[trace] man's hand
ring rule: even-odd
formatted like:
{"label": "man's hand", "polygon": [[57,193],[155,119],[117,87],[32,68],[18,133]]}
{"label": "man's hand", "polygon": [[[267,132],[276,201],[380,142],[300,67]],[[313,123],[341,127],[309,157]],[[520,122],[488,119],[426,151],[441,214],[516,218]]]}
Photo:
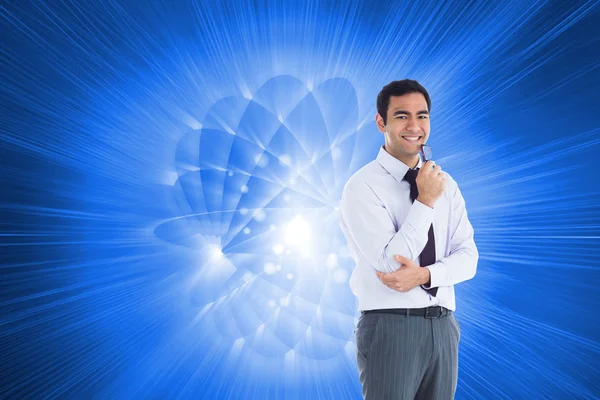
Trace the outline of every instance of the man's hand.
{"label": "man's hand", "polygon": [[439,165],[435,165],[435,161],[428,161],[420,168],[416,178],[416,182],[419,194],[417,198],[418,201],[430,207],[432,207],[441,196],[445,190],[446,184],[444,176]]}
{"label": "man's hand", "polygon": [[402,292],[406,292],[417,286],[423,285],[428,283],[430,279],[430,274],[428,269],[420,266],[413,261],[402,256],[398,255],[394,258],[402,265],[399,269],[391,273],[384,273],[377,271],[376,272],[381,282],[390,288]]}

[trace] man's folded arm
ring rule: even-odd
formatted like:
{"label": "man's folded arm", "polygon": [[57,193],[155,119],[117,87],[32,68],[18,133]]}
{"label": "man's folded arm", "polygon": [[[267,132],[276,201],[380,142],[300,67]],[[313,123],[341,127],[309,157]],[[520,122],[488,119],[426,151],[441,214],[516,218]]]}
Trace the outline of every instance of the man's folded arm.
{"label": "man's folded arm", "polygon": [[431,265],[427,266],[430,272],[430,281],[428,285],[421,285],[425,289],[429,289],[433,287],[448,286],[454,285],[470,279],[474,277],[476,272],[479,254],[474,241],[474,230],[468,218],[464,199],[457,185],[452,200],[452,205],[453,213],[451,218],[452,224],[451,228],[450,249],[450,254]]}
{"label": "man's folded arm", "polygon": [[400,266],[394,258],[397,254],[415,260],[422,251],[428,239],[428,231],[434,216],[434,210],[416,200],[409,211],[406,219],[397,230],[391,217],[381,200],[366,182],[350,181],[344,190],[340,206],[341,221],[347,232],[352,238],[360,251],[373,267],[380,272],[388,273],[397,270]]}

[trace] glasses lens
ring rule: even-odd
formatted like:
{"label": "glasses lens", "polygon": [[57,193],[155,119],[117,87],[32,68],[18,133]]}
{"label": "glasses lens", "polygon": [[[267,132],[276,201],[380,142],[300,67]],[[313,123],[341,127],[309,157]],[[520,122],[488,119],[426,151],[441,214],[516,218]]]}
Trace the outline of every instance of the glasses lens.
{"label": "glasses lens", "polygon": [[424,157],[425,160],[423,161],[427,161],[432,159],[432,154],[431,147],[427,145],[424,145],[422,148],[422,153]]}

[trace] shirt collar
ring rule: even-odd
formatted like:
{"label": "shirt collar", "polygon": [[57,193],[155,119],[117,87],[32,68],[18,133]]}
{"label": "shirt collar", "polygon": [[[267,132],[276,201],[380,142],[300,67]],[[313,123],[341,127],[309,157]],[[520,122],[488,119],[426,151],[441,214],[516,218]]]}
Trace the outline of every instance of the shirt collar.
{"label": "shirt collar", "polygon": [[[378,155],[376,159],[382,166],[385,169],[399,182],[403,180],[406,173],[410,168],[406,164],[399,160],[394,157],[385,150],[384,146],[382,146],[379,151]],[[416,167],[416,168],[420,168],[422,164],[421,156]]]}

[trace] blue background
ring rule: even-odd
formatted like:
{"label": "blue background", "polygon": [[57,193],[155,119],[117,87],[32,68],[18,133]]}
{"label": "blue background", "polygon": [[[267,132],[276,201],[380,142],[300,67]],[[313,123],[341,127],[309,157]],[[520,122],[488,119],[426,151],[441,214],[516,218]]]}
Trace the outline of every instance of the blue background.
{"label": "blue background", "polygon": [[[475,279],[457,286],[457,316],[462,328],[457,399],[588,399],[600,397],[600,245],[599,171],[600,6],[595,1],[411,2],[176,2],[14,1],[1,4],[0,221],[1,231],[0,398],[52,398],[361,399],[352,337],[358,310],[347,282],[353,266],[336,218],[343,184],[353,172],[374,158],[384,139],[374,125],[375,98],[382,86],[394,79],[415,78],[430,91],[433,158],[458,181],[465,198],[481,257]],[[309,252],[283,242],[288,225],[299,214],[310,228]]]}

